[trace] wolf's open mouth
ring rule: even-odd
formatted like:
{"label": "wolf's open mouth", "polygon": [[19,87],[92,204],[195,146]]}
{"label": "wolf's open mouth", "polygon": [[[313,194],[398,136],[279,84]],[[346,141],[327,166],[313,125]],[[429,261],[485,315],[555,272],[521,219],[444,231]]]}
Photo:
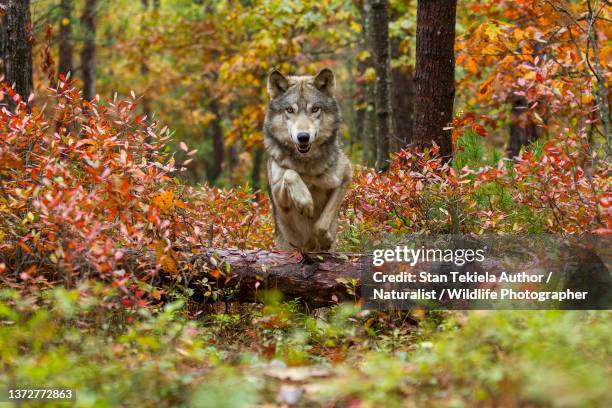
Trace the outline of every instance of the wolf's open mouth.
{"label": "wolf's open mouth", "polygon": [[299,144],[297,144],[297,149],[300,153],[304,154],[308,152],[310,149],[310,144],[303,145]]}

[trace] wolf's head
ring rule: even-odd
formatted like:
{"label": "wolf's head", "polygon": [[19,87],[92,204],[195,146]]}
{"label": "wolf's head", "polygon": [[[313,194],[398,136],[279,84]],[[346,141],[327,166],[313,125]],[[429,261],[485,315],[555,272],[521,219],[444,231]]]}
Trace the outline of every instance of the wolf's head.
{"label": "wolf's head", "polygon": [[266,130],[280,143],[295,150],[305,156],[313,145],[321,145],[336,133],[339,120],[339,107],[334,97],[335,79],[333,72],[327,68],[322,70],[315,76],[284,76],[277,70],[272,71],[268,77],[267,87],[270,98],[271,98],[266,116]]}

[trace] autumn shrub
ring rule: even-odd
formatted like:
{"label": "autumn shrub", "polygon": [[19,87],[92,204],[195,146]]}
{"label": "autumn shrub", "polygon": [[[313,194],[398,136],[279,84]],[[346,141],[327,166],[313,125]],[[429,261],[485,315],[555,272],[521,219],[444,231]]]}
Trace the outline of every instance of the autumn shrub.
{"label": "autumn shrub", "polygon": [[426,152],[402,151],[395,157],[390,172],[380,174],[370,169],[362,169],[356,174],[353,187],[345,203],[344,215],[353,227],[347,227],[354,235],[384,233],[555,233],[559,234],[610,233],[612,226],[612,189],[609,181],[610,165],[608,161],[596,160],[590,147],[580,135],[566,134],[526,149],[515,160],[503,159],[493,150],[487,150],[474,132],[466,132],[457,140],[457,151],[452,163],[443,163],[436,155],[437,148]]}
{"label": "autumn shrub", "polygon": [[[261,234],[270,230],[269,210],[264,197],[256,197],[248,191],[219,189],[208,187],[188,187],[181,182],[181,172],[195,152],[181,142],[179,154],[173,154],[167,144],[171,136],[169,129],[145,121],[134,112],[140,100],[134,98],[109,101],[83,101],[73,81],[65,80],[50,92],[53,98],[52,108],[33,106],[30,113],[26,104],[9,86],[3,85],[0,98],[13,98],[18,104],[13,113],[3,108],[0,119],[0,279],[9,286],[22,287],[57,282],[72,286],[84,278],[100,279],[122,289],[126,305],[147,303],[135,278],[137,274],[141,282],[154,280],[160,267],[170,273],[177,272],[182,261],[181,252],[172,249],[178,246],[198,246],[225,245],[236,246],[269,245],[271,234]],[[153,253],[152,262],[143,257],[127,262],[127,255]],[[177,155],[183,157],[177,165]]]}

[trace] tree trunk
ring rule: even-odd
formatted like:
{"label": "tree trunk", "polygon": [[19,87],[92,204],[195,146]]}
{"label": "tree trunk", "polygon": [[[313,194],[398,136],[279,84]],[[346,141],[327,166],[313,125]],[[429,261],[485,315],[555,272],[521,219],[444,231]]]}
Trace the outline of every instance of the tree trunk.
{"label": "tree trunk", "polygon": [[251,176],[253,191],[257,191],[261,188],[260,183],[261,185],[261,173],[263,161],[263,149],[260,147],[255,147],[253,153],[253,159],[252,176]]}
{"label": "tree trunk", "polygon": [[[354,147],[356,143],[357,127],[357,116],[355,106],[348,106],[347,113],[346,115],[348,118],[347,124],[349,129],[348,152],[348,156],[352,157]],[[349,58],[347,62],[348,80],[348,95],[352,98],[353,102],[356,92],[355,85],[354,66],[353,59]]]}
{"label": "tree trunk", "polygon": [[7,34],[7,30],[6,23],[7,25],[6,16],[6,12],[8,5],[8,0],[0,0],[0,9],[4,11],[0,15],[0,64],[2,65],[2,69],[0,71],[0,76],[5,77],[5,63],[7,47],[6,48]]}
{"label": "tree trunk", "polygon": [[[361,97],[359,101],[364,108],[360,111],[362,116],[357,118],[360,134],[359,138],[362,144],[362,163],[364,166],[371,167],[375,165],[376,151],[374,140],[375,130],[375,120],[373,111],[374,103],[374,86],[364,79],[361,83],[360,92]],[[361,14],[361,18],[363,29],[362,49],[371,52],[372,47],[371,42],[371,19],[370,6],[368,2],[364,2],[363,7],[359,8]],[[364,60],[358,61],[358,69],[362,77],[373,62],[371,56]],[[360,121],[363,124],[359,125]]]}
{"label": "tree trunk", "polygon": [[221,174],[224,160],[224,142],[223,131],[220,123],[221,119],[221,116],[217,100],[212,100],[209,105],[210,112],[214,114],[215,118],[211,123],[211,128],[213,139],[213,161],[211,164],[208,177],[210,183],[214,184]]}
{"label": "tree trunk", "polygon": [[510,135],[508,145],[506,150],[508,159],[518,156],[522,147],[527,146],[540,137],[542,129],[533,122],[528,112],[529,108],[527,101],[524,97],[517,97],[513,100],[512,109],[510,116],[511,121],[510,126]]}
{"label": "tree trunk", "polygon": [[[140,72],[143,79],[148,82],[148,78],[150,70],[148,63],[149,53],[148,49],[149,47],[148,40],[144,37],[141,49],[141,61]],[[151,112],[150,101],[146,94],[147,88],[145,87],[144,93],[141,98],[141,103],[143,115],[147,117],[149,121],[152,116]],[[149,7],[149,0],[141,0],[143,12],[143,19],[141,27],[141,34],[143,37],[147,35],[146,28],[144,25],[144,19]],[[153,1],[153,9],[156,13],[160,5],[159,1]]]}
{"label": "tree trunk", "polygon": [[[141,77],[146,80],[148,77],[149,69],[148,64],[147,41],[145,38],[141,47],[141,62],[140,69]],[[151,114],[149,101],[146,95],[142,95],[141,103],[143,114],[149,121],[151,118]],[[142,7],[143,13],[140,31],[141,31],[141,36],[144,36],[146,31],[144,25],[144,19],[146,14],[148,10],[148,0],[141,0]]]}
{"label": "tree trunk", "polygon": [[[597,81],[597,85],[595,89],[595,93],[598,106],[599,115],[601,120],[605,143],[605,156],[607,161],[612,155],[612,121],[611,112],[609,104],[610,99],[606,85],[606,81],[605,70],[602,66],[599,56],[599,46],[595,23],[596,15],[590,0],[587,1],[588,11],[587,17],[588,27],[588,35],[589,43],[593,50],[593,67],[589,64]],[[588,63],[589,56],[587,51],[586,59]]]}
{"label": "tree trunk", "polygon": [[81,18],[81,22],[85,32],[85,38],[82,52],[81,53],[81,64],[83,80],[83,98],[87,100],[93,99],[96,95],[96,12],[97,0],[85,0],[85,7]]}
{"label": "tree trunk", "polygon": [[[353,99],[355,112],[355,127],[356,133],[355,137],[357,141],[361,142],[362,149],[365,149],[364,140],[366,131],[366,114],[367,112],[366,107],[367,103],[366,99],[367,91],[366,84],[359,80],[356,93]],[[364,73],[361,69],[362,62],[361,61],[357,63],[358,75],[360,76]],[[365,150],[362,153],[362,164],[366,164],[365,157]]]}
{"label": "tree trunk", "polygon": [[452,120],[455,89],[454,78],[454,68],[455,64],[454,51],[456,7],[456,0],[419,0],[417,11],[416,62],[416,73],[415,77],[416,89],[414,135],[415,144],[421,148],[429,146],[434,142],[440,147],[440,155],[449,160],[452,155],[452,143],[450,130],[444,130]]}
{"label": "tree trunk", "polygon": [[71,16],[73,5],[72,0],[61,0],[60,7],[61,13],[59,35],[59,58],[58,73],[65,75],[73,71],[73,59],[72,61],[73,51],[71,34],[72,28]]}
{"label": "tree trunk", "polygon": [[[33,90],[32,65],[32,43],[33,39],[29,7],[31,2],[28,0],[6,0],[1,3],[6,7],[6,13],[3,19],[2,30],[2,51],[5,80],[7,83],[15,86],[15,92],[27,101]],[[14,103],[11,99],[9,102],[11,108],[14,108]]]}
{"label": "tree trunk", "polygon": [[236,177],[235,172],[239,162],[239,154],[242,150],[237,143],[234,143],[229,146],[228,151],[227,165],[226,170],[230,184],[233,186],[240,184]]}
{"label": "tree trunk", "polygon": [[376,122],[373,99],[374,101],[374,87],[367,83],[367,95],[368,103],[365,115],[365,124],[362,143],[363,145],[363,162],[364,166],[371,167],[375,167],[376,155],[377,150],[375,142],[376,126]]}
{"label": "tree trunk", "polygon": [[375,92],[376,126],[376,145],[377,149],[376,158],[376,169],[379,171],[386,171],[389,167],[389,146],[391,138],[391,100],[390,91],[391,87],[390,62],[390,51],[388,29],[389,18],[388,15],[388,4],[386,0],[368,0],[369,11],[371,14],[371,36],[372,52],[374,56],[374,64],[376,72]]}
{"label": "tree trunk", "polygon": [[[393,104],[392,108],[394,129],[394,134],[396,138],[398,150],[402,149],[412,143],[413,138],[415,86],[411,72],[404,71],[400,67],[392,69],[393,96],[392,100]],[[392,55],[394,59],[400,57],[399,46],[399,41],[392,43]]]}

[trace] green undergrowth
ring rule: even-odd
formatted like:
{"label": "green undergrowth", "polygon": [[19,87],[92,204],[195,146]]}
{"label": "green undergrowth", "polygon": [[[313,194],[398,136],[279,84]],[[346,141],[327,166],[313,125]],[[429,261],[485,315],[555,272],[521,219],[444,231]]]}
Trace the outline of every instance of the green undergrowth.
{"label": "green undergrowth", "polygon": [[5,289],[0,304],[0,384],[18,387],[70,388],[76,391],[76,407],[155,406],[238,407],[262,404],[308,406],[449,406],[611,406],[609,388],[612,357],[610,312],[597,312],[480,312],[384,313],[365,312],[350,304],[307,312],[298,302],[282,302],[278,296],[270,296],[266,305],[210,305],[196,313],[182,301],[139,310],[108,307],[112,295],[90,286],[72,290],[57,289],[26,298]]}

